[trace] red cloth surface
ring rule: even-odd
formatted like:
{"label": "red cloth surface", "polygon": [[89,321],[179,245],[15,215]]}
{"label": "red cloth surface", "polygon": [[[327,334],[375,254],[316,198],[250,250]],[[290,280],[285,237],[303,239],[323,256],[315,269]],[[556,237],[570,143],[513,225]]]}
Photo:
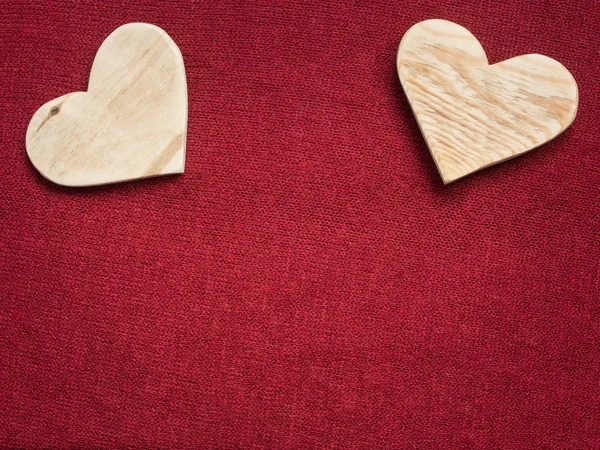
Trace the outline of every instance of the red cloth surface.
{"label": "red cloth surface", "polygon": [[[220,448],[600,448],[600,227],[599,100],[600,15],[598,1],[492,2],[224,2],[4,2],[0,6],[0,181],[0,446],[11,448],[123,447]],[[524,53],[542,53],[561,61],[575,76],[580,90],[580,111],[572,127],[549,145],[445,187],[442,183],[399,84],[395,66],[396,49],[405,30],[426,18],[446,18],[467,27],[480,39],[492,63]],[[101,42],[119,25],[135,21],[154,23],[168,32],[184,55],[189,91],[189,119],[186,174],[88,189],[61,188],[44,180],[28,162],[24,146],[27,124],[39,105],[68,92],[85,90],[93,58]]]}

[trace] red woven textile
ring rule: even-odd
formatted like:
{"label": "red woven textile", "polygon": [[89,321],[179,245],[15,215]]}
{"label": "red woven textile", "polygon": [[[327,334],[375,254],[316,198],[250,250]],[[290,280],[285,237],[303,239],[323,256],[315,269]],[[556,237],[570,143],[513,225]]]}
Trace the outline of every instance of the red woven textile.
{"label": "red woven textile", "polygon": [[[30,2],[3,0],[0,15],[0,373],[0,446],[11,448],[469,448],[600,448],[600,219],[599,108],[600,13],[597,1],[493,2],[231,2]],[[394,59],[401,36],[413,23],[429,18],[444,18],[465,26],[479,38],[492,63],[525,53],[541,53],[561,61],[573,74],[581,90],[578,118],[564,134],[538,150],[444,187],[399,84]],[[68,92],[85,90],[93,58],[101,42],[119,25],[139,20],[163,27],[180,47],[186,66],[189,94],[189,117],[186,174],[88,189],[63,188],[45,181],[28,162],[24,146],[27,123],[40,105]]]}

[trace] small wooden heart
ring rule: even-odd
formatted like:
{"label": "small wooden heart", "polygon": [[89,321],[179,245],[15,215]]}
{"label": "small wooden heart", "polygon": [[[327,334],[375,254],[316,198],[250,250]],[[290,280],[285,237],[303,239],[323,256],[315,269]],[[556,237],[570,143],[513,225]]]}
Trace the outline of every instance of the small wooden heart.
{"label": "small wooden heart", "polygon": [[91,186],[160,175],[184,173],[187,120],[187,90],[183,58],[176,44],[163,30],[153,25],[141,23],[131,23],[117,28],[100,46],[91,70],[87,92],[73,92],[46,103],[32,117],[26,134],[26,147],[29,158],[40,173],[53,182],[69,186]]}
{"label": "small wooden heart", "polygon": [[564,131],[574,120],[578,104],[578,90],[575,80],[565,67],[558,62],[543,55],[533,54],[518,56],[493,65],[488,65],[486,54],[476,38],[462,26],[443,20],[426,20],[415,25],[406,32],[400,44],[397,57],[397,66],[400,80],[444,183],[449,183],[476,171],[519,155],[546,143]]}

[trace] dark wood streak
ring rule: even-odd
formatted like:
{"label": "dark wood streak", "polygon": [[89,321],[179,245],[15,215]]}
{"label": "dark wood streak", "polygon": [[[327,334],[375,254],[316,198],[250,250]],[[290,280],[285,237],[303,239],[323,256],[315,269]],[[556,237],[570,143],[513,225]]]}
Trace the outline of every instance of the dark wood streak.
{"label": "dark wood streak", "polygon": [[[53,106],[50,110],[48,114],[40,124],[36,130],[36,134],[39,133],[40,129],[54,116],[55,116],[59,113],[62,106],[66,99],[66,98],[57,105]],[[55,111],[57,112],[52,112]]]}
{"label": "dark wood streak", "polygon": [[144,176],[159,175],[166,165],[183,145],[183,135],[180,134],[174,137],[160,153],[155,158],[144,173]]}

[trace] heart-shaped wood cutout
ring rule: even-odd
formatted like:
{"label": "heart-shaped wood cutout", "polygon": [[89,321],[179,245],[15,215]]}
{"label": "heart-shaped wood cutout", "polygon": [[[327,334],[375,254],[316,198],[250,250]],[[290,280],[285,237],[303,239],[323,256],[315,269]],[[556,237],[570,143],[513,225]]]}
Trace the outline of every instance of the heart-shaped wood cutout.
{"label": "heart-shaped wood cutout", "polygon": [[74,92],[48,102],[35,113],[30,122],[26,138],[27,152],[34,166],[48,179],[58,184],[70,186],[90,186],[161,175],[180,173],[184,172],[187,117],[187,89],[182,55],[173,40],[161,29],[153,25],[141,23],[131,23],[118,28],[103,42],[95,58],[90,75],[87,92]]}
{"label": "heart-shaped wood cutout", "polygon": [[565,67],[551,58],[536,54],[518,56],[489,66],[486,54],[477,40],[469,31],[457,24],[442,20],[428,20],[417,24],[407,31],[400,44],[397,57],[397,66],[401,83],[444,182],[449,183],[476,171],[519,155],[546,143],[564,131],[574,120],[578,104],[578,90],[575,80]]}

